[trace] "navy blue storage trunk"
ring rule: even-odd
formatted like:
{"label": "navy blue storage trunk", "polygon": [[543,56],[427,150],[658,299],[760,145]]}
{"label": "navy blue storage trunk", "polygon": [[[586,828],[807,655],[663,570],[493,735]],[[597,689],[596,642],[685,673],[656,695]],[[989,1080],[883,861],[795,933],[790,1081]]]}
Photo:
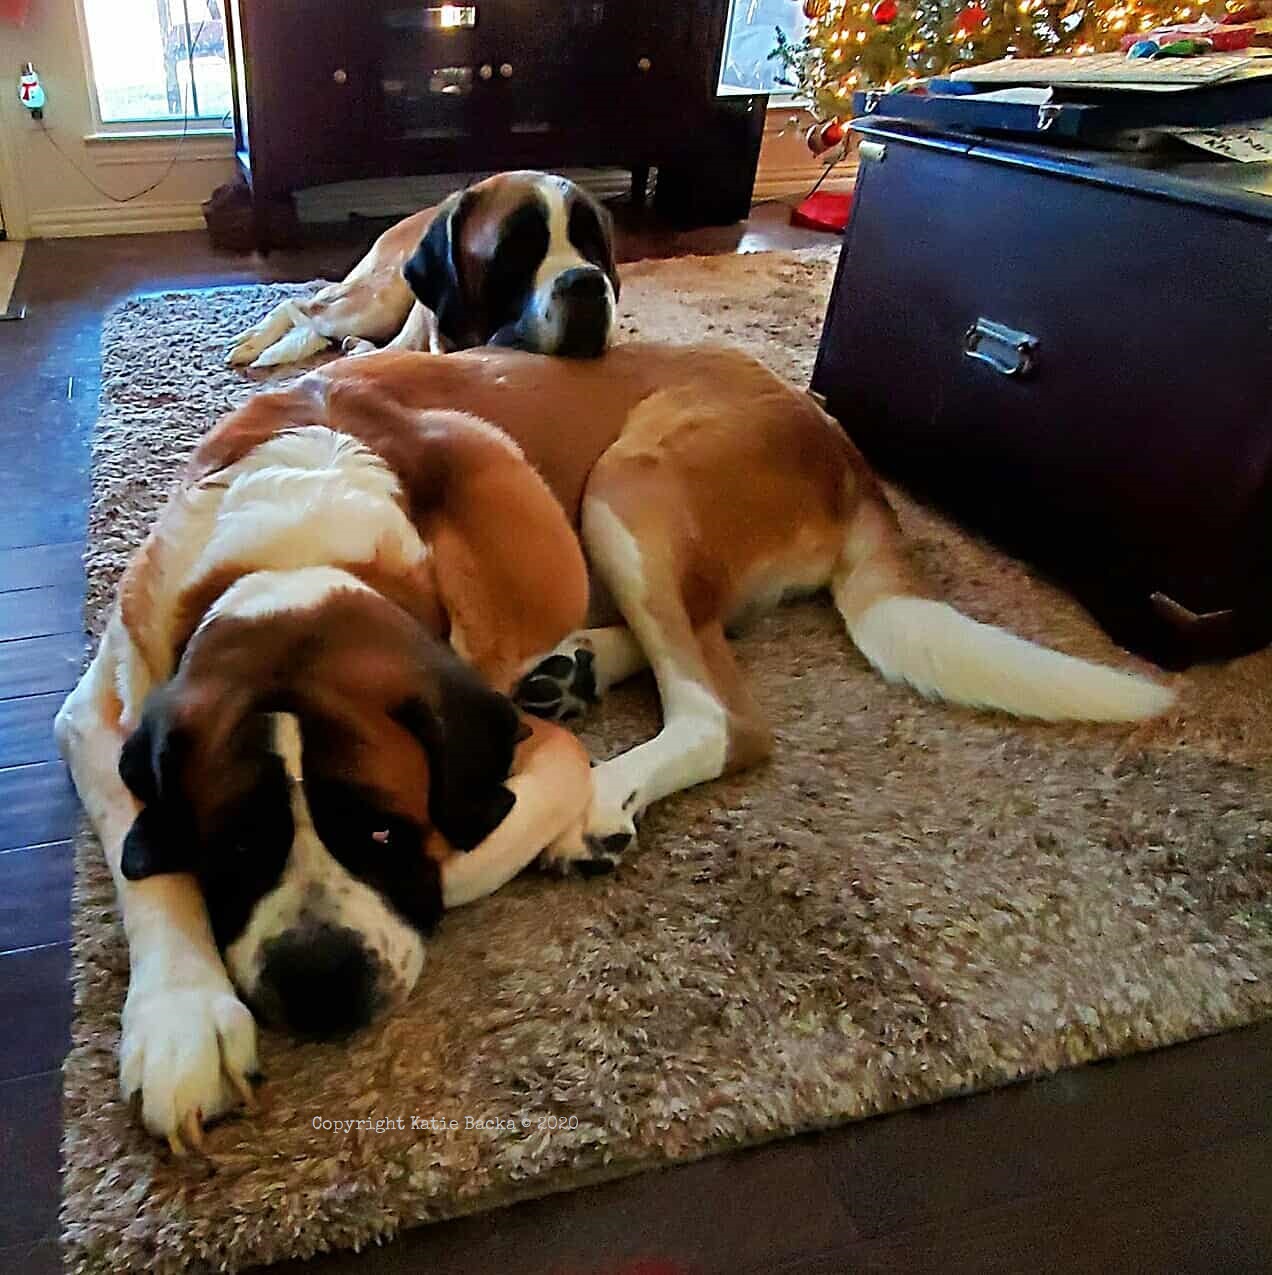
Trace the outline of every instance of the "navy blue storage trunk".
{"label": "navy blue storage trunk", "polygon": [[861,169],[812,384],[874,464],[1059,577],[1121,643],[1172,667],[1256,648],[1272,640],[1272,174],[1259,164],[1171,163],[947,133],[876,115],[853,124],[863,136]]}

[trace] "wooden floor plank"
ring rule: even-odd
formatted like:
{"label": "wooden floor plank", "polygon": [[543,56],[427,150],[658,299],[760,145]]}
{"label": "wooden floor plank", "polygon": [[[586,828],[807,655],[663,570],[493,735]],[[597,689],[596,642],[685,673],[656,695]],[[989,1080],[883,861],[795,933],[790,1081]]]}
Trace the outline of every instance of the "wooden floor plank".
{"label": "wooden floor plank", "polygon": [[[71,1011],[70,950],[68,943],[7,953],[0,957],[0,1058],[0,1082],[35,1075],[60,1066],[68,1048]],[[56,1146],[59,1138],[57,1126],[42,1132]]]}
{"label": "wooden floor plank", "polygon": [[73,844],[68,840],[52,844],[0,852],[0,954],[10,951],[67,942],[70,937],[70,895],[74,872]]}
{"label": "wooden floor plank", "polygon": [[[851,1271],[902,1272],[913,1275],[1103,1275],[1107,1272],[1168,1272],[1172,1275],[1262,1275],[1272,1268],[1272,1209],[1268,1205],[1267,1184],[1272,1174],[1272,1139],[1258,1133],[1230,1143],[1109,1174],[1091,1174],[1061,1190],[1042,1191],[1003,1206],[960,1214],[927,1229],[902,1231],[875,1241],[858,1242],[805,1261],[796,1260],[780,1267],[781,1275],[843,1275]],[[773,1267],[756,1266],[753,1275],[769,1275]]]}
{"label": "wooden floor plank", "polygon": [[86,641],[79,632],[0,642],[0,699],[70,690],[76,683],[83,665]]}
{"label": "wooden floor plank", "polygon": [[827,1188],[820,1134],[641,1175],[447,1223],[410,1230],[389,1246],[376,1250],[373,1266],[351,1251],[268,1267],[270,1275],[411,1275],[428,1270],[454,1275],[592,1273],[613,1272],[644,1262],[680,1272],[718,1271],[727,1275],[758,1266],[764,1270],[801,1253],[813,1255],[854,1238],[850,1223]]}
{"label": "wooden floor plank", "polygon": [[53,732],[54,717],[65,697],[64,692],[51,692],[46,694],[25,696],[0,701],[0,769],[40,762],[57,760],[59,756]]}
{"label": "wooden floor plank", "polygon": [[[1216,1037],[1122,1060],[1064,1071],[1052,1077],[999,1090],[990,1104],[973,1097],[927,1106],[861,1125],[835,1141],[827,1163],[857,1229],[865,1236],[888,1235],[901,1227],[933,1224],[1034,1193],[1174,1155],[1181,1145],[1206,1146],[1261,1130],[1272,1140],[1272,1106],[1267,1099],[1268,1058],[1272,1058],[1272,1022],[1223,1037]],[[916,1174],[913,1166],[924,1162],[934,1144],[943,1147],[940,1174]],[[1211,1101],[1216,1091],[1225,1095],[1222,1102]]]}
{"label": "wooden floor plank", "polygon": [[0,511],[0,551],[37,544],[71,540],[84,535],[86,520],[86,508],[72,500],[53,500],[43,505],[31,498],[25,498]]}
{"label": "wooden floor plank", "polygon": [[49,1239],[32,1244],[0,1249],[0,1271],[19,1272],[23,1275],[64,1275],[64,1267],[59,1240]]}
{"label": "wooden floor plank", "polygon": [[83,586],[76,582],[0,592],[0,641],[51,635],[70,632],[83,633]]}
{"label": "wooden floor plank", "polygon": [[[48,1138],[46,1131],[60,1127],[61,1070],[47,1070],[42,1073],[0,1084],[0,1162],[4,1167],[5,1188],[0,1193],[0,1252],[18,1246],[29,1247],[56,1234],[60,1190],[59,1181],[60,1160],[57,1140]],[[12,1264],[0,1256],[0,1270],[24,1274],[39,1267]]]}
{"label": "wooden floor plank", "polygon": [[83,544],[75,540],[53,544],[36,544],[15,548],[0,550],[0,591],[26,589],[61,584],[76,584],[83,587]]}
{"label": "wooden floor plank", "polygon": [[68,840],[73,836],[80,819],[78,800],[65,767],[61,762],[46,762],[0,770],[0,851]]}

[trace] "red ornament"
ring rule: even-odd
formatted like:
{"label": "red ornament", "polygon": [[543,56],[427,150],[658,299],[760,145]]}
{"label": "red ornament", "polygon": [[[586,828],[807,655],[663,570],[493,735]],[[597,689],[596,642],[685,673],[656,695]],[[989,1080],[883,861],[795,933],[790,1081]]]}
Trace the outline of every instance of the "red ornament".
{"label": "red ornament", "polygon": [[837,120],[831,120],[821,127],[820,136],[823,150],[836,146],[843,140],[845,134],[842,124]]}
{"label": "red ornament", "polygon": [[792,225],[808,229],[832,232],[839,232],[845,228],[851,207],[852,195],[820,191],[811,195],[791,211],[789,220]]}
{"label": "red ornament", "polygon": [[805,136],[806,145],[814,156],[820,156],[828,147],[822,141],[822,125],[814,123],[807,130]]}
{"label": "red ornament", "polygon": [[955,28],[968,34],[972,34],[987,22],[988,16],[986,9],[977,3],[972,3],[963,8],[957,15],[954,22]]}
{"label": "red ornament", "polygon": [[878,0],[871,11],[873,19],[878,25],[885,26],[891,24],[898,15],[898,6],[895,0]]}

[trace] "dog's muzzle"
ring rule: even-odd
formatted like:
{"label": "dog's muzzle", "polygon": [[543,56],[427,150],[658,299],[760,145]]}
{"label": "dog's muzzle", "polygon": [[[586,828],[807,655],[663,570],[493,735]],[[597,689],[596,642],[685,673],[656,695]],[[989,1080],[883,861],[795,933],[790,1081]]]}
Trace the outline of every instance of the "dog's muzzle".
{"label": "dog's muzzle", "polygon": [[594,267],[576,267],[563,272],[554,280],[550,306],[560,314],[560,336],[556,354],[577,357],[598,357],[608,345],[613,306],[609,282],[603,272]]}
{"label": "dog's muzzle", "polygon": [[596,357],[603,353],[609,342],[614,315],[614,297],[609,279],[599,267],[584,265],[563,270],[531,295],[521,316],[497,330],[487,344],[542,354],[579,357]]}
{"label": "dog's muzzle", "polygon": [[381,961],[353,929],[324,923],[310,922],[270,940],[264,951],[260,976],[251,998],[254,1010],[262,1017],[308,1039],[325,1039],[345,1036],[367,1025],[384,999],[381,986]]}

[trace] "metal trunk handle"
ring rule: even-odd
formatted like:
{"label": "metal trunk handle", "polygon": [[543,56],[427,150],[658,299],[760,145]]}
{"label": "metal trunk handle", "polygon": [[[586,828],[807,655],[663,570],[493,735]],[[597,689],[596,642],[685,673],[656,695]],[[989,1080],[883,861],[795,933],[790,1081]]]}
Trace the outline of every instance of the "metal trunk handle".
{"label": "metal trunk handle", "polygon": [[1010,328],[981,316],[964,332],[963,345],[965,354],[987,364],[1000,374],[1011,377],[1026,377],[1037,367],[1039,344],[1038,338],[1028,333]]}

